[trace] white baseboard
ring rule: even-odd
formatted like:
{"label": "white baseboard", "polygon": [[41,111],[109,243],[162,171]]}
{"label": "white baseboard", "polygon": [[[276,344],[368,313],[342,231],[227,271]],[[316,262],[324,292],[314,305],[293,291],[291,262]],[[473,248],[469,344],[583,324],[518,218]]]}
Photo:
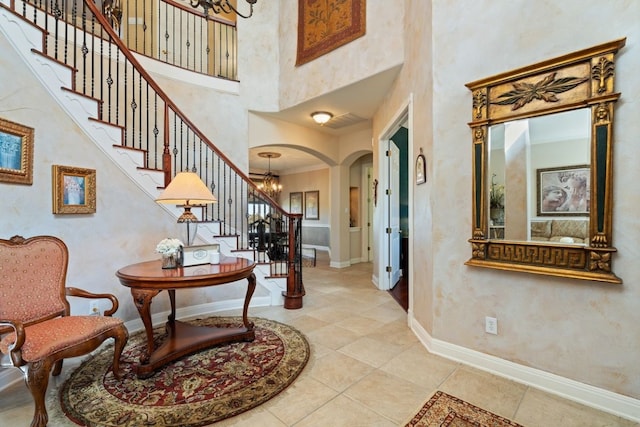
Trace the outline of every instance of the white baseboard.
{"label": "white baseboard", "polygon": [[537,369],[524,366],[493,356],[433,338],[411,315],[409,322],[410,327],[429,352],[491,373],[550,393],[611,414],[635,421],[640,423],[640,400],[635,399]]}
{"label": "white baseboard", "polygon": [[352,265],[350,261],[340,261],[342,262],[335,261],[331,261],[330,263],[330,267],[335,268],[346,268]]}
{"label": "white baseboard", "polygon": [[379,279],[377,275],[373,274],[372,275],[372,279],[371,277],[372,282],[378,289],[380,288],[379,283]]}
{"label": "white baseboard", "polygon": [[18,382],[18,381],[22,381],[24,377],[21,371],[16,368],[11,369],[4,369],[0,370],[0,393],[6,388]]}

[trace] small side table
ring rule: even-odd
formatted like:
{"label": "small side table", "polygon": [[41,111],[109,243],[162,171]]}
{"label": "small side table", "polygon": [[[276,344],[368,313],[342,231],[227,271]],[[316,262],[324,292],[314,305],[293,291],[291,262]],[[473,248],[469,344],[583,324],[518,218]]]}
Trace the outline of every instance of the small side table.
{"label": "small side table", "polygon": [[[136,370],[137,376],[141,378],[149,377],[159,368],[176,359],[219,344],[237,341],[252,341],[255,337],[254,324],[248,320],[248,307],[256,286],[256,280],[253,271],[255,263],[248,259],[232,257],[222,257],[220,264],[209,264],[171,269],[162,269],[160,260],[150,261],[129,265],[117,271],[116,275],[124,286],[131,288],[131,293],[145,328],[147,343],[147,347],[141,358]],[[175,319],[176,308],[175,299],[175,290],[214,286],[234,282],[245,278],[249,281],[243,308],[243,327],[220,328],[196,326]],[[153,328],[151,317],[150,306],[153,298],[164,290],[168,291],[171,305],[171,312],[166,323],[167,337],[158,347],[154,349]]]}

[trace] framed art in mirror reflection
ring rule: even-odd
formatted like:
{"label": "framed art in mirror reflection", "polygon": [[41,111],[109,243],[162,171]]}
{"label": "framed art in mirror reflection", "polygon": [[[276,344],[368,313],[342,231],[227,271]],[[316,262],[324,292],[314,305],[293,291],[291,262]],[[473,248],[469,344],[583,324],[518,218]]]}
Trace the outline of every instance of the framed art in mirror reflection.
{"label": "framed art in mirror reflection", "polygon": [[577,166],[570,166],[551,168],[537,169],[537,216],[589,216],[590,204],[590,169],[588,165],[581,165]]}

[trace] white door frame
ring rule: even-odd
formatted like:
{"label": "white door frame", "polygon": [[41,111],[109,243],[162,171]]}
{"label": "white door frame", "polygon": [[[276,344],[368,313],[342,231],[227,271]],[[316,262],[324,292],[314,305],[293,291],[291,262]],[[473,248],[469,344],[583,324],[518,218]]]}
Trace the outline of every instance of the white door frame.
{"label": "white door frame", "polygon": [[[389,141],[402,125],[408,127],[408,153],[413,153],[413,94],[410,94],[406,102],[402,104],[387,126],[383,129],[378,140],[378,166],[379,180],[377,209],[374,209],[374,216],[380,216],[374,222],[377,226],[374,231],[377,235],[377,250],[376,263],[377,267],[374,273],[374,282],[380,290],[388,290],[393,286],[390,279],[390,274],[385,270],[388,264],[389,252],[386,236],[386,228],[389,221],[389,199],[385,195],[385,189],[389,188],[390,182],[387,163],[388,159],[385,154]],[[409,185],[409,197],[408,222],[410,226],[410,234],[413,226],[413,186]],[[408,270],[411,277],[413,258],[413,245],[410,237]],[[409,159],[408,164],[408,174],[410,183],[415,173],[414,162]],[[411,293],[412,281],[409,276],[409,294],[411,307]]]}

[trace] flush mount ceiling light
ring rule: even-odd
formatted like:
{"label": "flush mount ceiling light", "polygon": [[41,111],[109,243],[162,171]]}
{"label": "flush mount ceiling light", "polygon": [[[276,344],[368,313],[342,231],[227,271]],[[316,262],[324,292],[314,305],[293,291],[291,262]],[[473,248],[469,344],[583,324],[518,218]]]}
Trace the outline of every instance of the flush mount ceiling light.
{"label": "flush mount ceiling light", "polygon": [[316,111],[318,112],[313,112],[311,115],[312,119],[318,124],[322,126],[323,125],[333,118],[333,114],[330,113],[325,111]]}

